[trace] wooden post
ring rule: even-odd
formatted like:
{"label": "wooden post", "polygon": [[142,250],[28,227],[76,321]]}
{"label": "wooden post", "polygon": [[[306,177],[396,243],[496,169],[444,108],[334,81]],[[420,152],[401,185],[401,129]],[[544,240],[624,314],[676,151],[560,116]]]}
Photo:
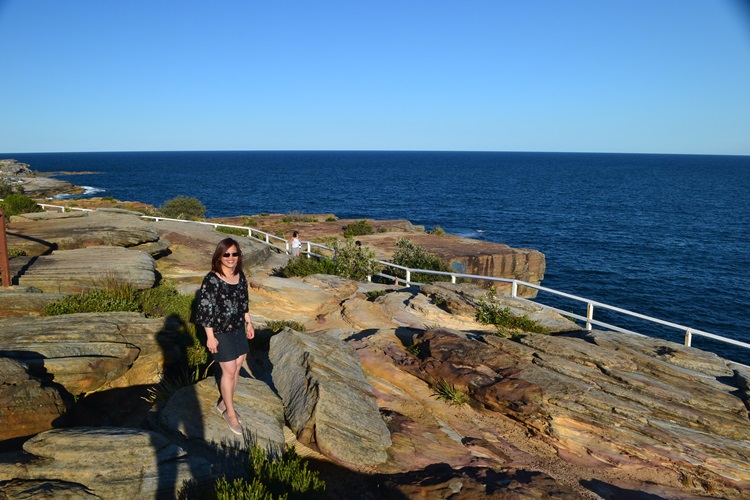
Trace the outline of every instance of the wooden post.
{"label": "wooden post", "polygon": [[6,236],[6,229],[5,218],[3,210],[0,207],[0,271],[2,274],[2,287],[10,287],[11,283],[10,270],[9,266],[8,251]]}

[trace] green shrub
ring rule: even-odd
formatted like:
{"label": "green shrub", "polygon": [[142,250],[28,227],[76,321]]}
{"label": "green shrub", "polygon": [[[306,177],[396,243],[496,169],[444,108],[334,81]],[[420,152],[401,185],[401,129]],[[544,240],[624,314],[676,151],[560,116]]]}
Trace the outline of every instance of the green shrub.
{"label": "green shrub", "polygon": [[324,221],[329,222],[334,222],[338,220],[338,218],[334,216],[330,216]]}
{"label": "green shrub", "polygon": [[372,290],[374,291],[369,291],[364,294],[367,296],[368,300],[377,298],[384,295],[388,292],[385,290]]}
{"label": "green shrub", "polygon": [[[451,272],[450,267],[437,256],[429,252],[423,247],[417,246],[412,241],[407,238],[400,238],[396,244],[397,249],[394,253],[391,261],[395,264],[414,269],[420,269],[447,272]],[[446,276],[418,273],[411,273],[411,280],[422,283],[430,283],[438,281],[450,281],[450,276]],[[399,278],[405,279],[405,272],[399,269],[392,269],[393,274]]]}
{"label": "green shrub", "polygon": [[43,211],[42,207],[37,204],[34,200],[22,194],[13,193],[6,196],[0,205],[6,217],[22,214],[29,213],[39,212]]}
{"label": "green shrub", "polygon": [[279,457],[270,457],[266,451],[256,445],[251,445],[249,449],[249,458],[246,463],[246,477],[236,479],[230,484],[225,478],[221,478],[215,483],[214,492],[217,500],[253,499],[264,500],[285,499],[290,500],[325,499],[326,484],[319,478],[318,472],[308,470],[307,464],[296,452],[294,448],[289,448]]}
{"label": "green shrub", "polygon": [[429,230],[429,234],[431,234],[439,236],[446,236],[446,232],[445,231],[442,227],[438,225],[430,231]]}
{"label": "green shrub", "polygon": [[487,293],[484,298],[479,299],[475,318],[479,323],[486,324],[495,325],[500,336],[511,337],[519,332],[548,333],[547,329],[537,322],[530,319],[527,315],[519,316],[512,314],[510,307],[500,305],[495,302],[497,291],[493,286]]}
{"label": "green shrub", "polygon": [[334,274],[352,279],[361,280],[380,272],[382,267],[375,258],[374,252],[367,247],[359,247],[352,238],[347,238],[342,245],[338,241],[333,245],[334,255],[335,270]]}
{"label": "green shrub", "polygon": [[206,211],[206,208],[198,199],[184,196],[179,196],[165,202],[160,209],[163,216],[171,218],[193,220],[203,218]]}
{"label": "green shrub", "polygon": [[336,265],[331,259],[325,258],[308,258],[305,256],[291,258],[285,266],[281,270],[281,274],[286,277],[302,277],[314,274],[325,274],[336,275]]}
{"label": "green shrub", "polygon": [[373,234],[374,230],[372,226],[365,220],[362,220],[348,225],[344,231],[344,236],[348,238],[357,236]]}
{"label": "green shrub", "polygon": [[248,236],[248,231],[244,229],[234,227],[216,226],[216,230],[223,233],[239,236]]}

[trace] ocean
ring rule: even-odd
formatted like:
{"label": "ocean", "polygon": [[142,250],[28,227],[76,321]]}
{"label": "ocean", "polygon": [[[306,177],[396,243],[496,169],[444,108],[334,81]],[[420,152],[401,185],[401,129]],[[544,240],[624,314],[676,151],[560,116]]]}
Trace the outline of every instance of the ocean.
{"label": "ocean", "polygon": [[[407,219],[430,230],[438,225],[450,234],[539,250],[546,255],[547,268],[543,286],[737,340],[750,342],[750,156],[722,156],[570,153],[461,152],[227,151],[223,152],[166,152],[1,154],[1,158],[14,158],[39,171],[95,171],[99,174],[58,176],[75,184],[89,187],[88,195],[106,196],[158,205],[177,196],[197,197],[207,208],[207,217],[272,213],[332,213],[341,218]],[[594,318],[681,343],[685,333],[598,311]],[[750,365],[750,350],[695,337],[692,345]],[[585,316],[585,307],[540,294],[539,299]]]}

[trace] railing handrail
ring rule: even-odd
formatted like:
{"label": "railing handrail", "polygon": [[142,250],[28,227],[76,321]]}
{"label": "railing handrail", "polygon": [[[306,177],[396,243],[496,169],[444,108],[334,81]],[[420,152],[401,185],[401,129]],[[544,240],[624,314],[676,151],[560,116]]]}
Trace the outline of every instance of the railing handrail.
{"label": "railing handrail", "polygon": [[[595,307],[615,312],[686,332],[684,344],[691,347],[693,334],[699,336],[749,349],[750,344],[714,334],[701,330],[656,318],[604,303],[546,287],[514,279],[410,268],[385,261],[377,261],[380,265],[405,271],[406,280],[382,273],[378,275],[408,285],[420,286],[424,284],[413,281],[409,278],[412,273],[448,276],[453,284],[459,278],[511,283],[510,297],[532,303],[560,314],[586,323],[586,329],[590,331],[594,325],[620,332],[644,336],[643,334],[594,319],[593,314]],[[141,218],[152,219],[156,222],[162,221],[189,222],[207,225],[247,230],[249,237],[287,253],[291,253],[289,241],[261,230],[245,226],[179,219],[157,216],[141,215]],[[543,303],[529,300],[518,296],[517,292],[519,285],[587,304],[587,316],[579,315],[569,311],[565,311]],[[330,247],[309,241],[303,241],[303,246],[308,249],[301,252],[310,257],[326,257],[311,250],[314,247],[334,252]],[[49,207],[64,210],[94,211],[89,209],[38,203],[44,208]],[[253,233],[262,234],[264,238],[253,237]],[[284,241],[284,247],[271,241]]]}

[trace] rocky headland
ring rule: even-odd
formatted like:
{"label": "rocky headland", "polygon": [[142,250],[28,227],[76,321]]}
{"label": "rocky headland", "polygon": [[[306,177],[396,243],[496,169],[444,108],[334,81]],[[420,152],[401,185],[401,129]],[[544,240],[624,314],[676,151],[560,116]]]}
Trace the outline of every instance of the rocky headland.
{"label": "rocky headland", "polygon": [[[294,445],[326,482],[328,498],[746,498],[750,496],[750,369],[709,353],[659,339],[601,331],[587,332],[571,321],[524,300],[503,298],[501,304],[546,326],[547,334],[520,332],[512,338],[498,336],[494,327],[476,322],[474,314],[487,289],[473,283],[405,287],[356,281],[327,275],[283,279],[275,271],[289,259],[253,239],[238,237],[245,254],[253,321],[260,331],[238,388],[237,406],[247,432],[262,446]],[[243,447],[211,408],[219,392],[213,377],[181,388],[169,399],[152,405],[144,396],[185,356],[171,318],[147,318],[139,313],[82,313],[64,316],[42,316],[44,305],[65,295],[98,288],[112,278],[145,289],[164,278],[174,282],[183,293],[193,293],[206,271],[215,243],[227,235],[207,226],[166,221],[148,222],[121,207],[84,212],[14,216],[8,226],[9,247],[22,248],[27,255],[10,259],[14,286],[0,290],[0,445],[0,497],[172,498],[187,480],[204,483],[232,470]],[[384,255],[389,252],[388,231],[358,238]],[[304,332],[287,328],[272,336],[262,325],[286,319],[304,326]],[[430,236],[400,220],[396,223],[420,245]],[[309,222],[301,230],[306,240],[323,233],[325,224]],[[514,278],[534,260],[527,256],[524,265],[494,266]],[[441,385],[467,396],[461,405],[438,389]],[[516,264],[524,259],[510,249]]]}
{"label": "rocky headland", "polygon": [[23,193],[28,196],[34,198],[41,198],[59,195],[71,195],[80,194],[84,192],[83,188],[68,182],[57,179],[51,176],[64,172],[52,172],[43,174],[34,171],[30,169],[28,164],[18,162],[12,159],[0,159],[0,179],[11,184],[19,186],[23,188]]}

